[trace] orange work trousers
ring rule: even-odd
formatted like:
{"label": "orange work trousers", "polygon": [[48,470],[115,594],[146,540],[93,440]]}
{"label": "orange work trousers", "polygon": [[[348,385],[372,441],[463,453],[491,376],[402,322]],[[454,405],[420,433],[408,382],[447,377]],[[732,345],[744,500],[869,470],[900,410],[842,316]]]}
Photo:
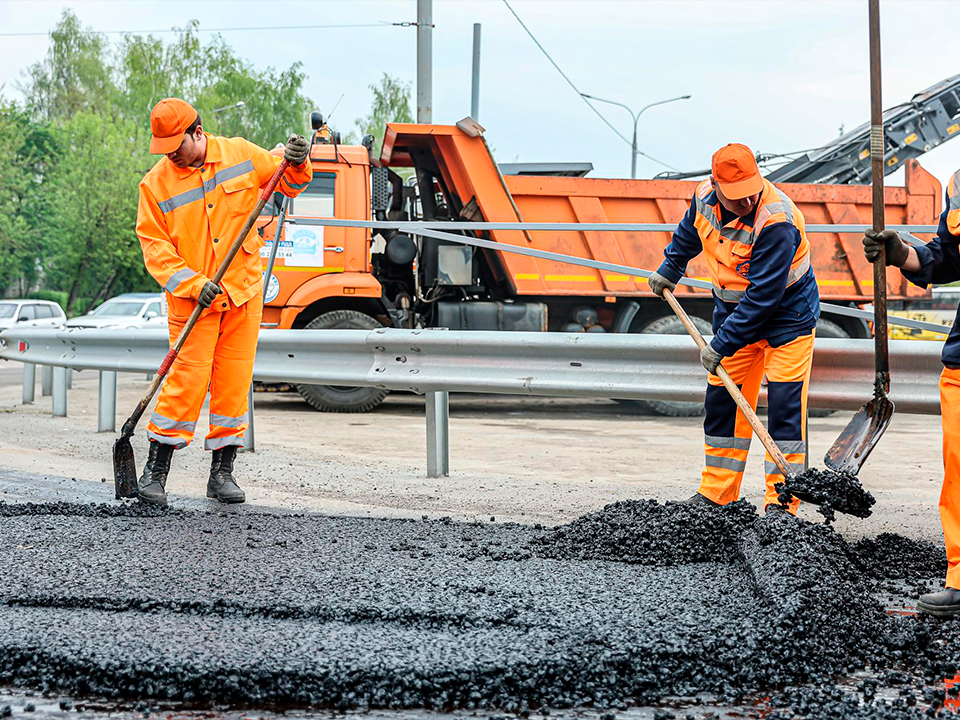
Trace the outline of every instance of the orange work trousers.
{"label": "orange work trousers", "polygon": [[[801,472],[806,468],[806,424],[807,398],[815,333],[811,332],[779,347],[773,347],[765,340],[747,345],[732,356],[723,359],[722,364],[752,407],[756,408],[763,377],[767,376],[768,412],[768,430],[794,471]],[[718,376],[709,374],[705,403],[705,464],[698,493],[723,506],[738,499],[753,432],[747,420],[739,410]],[[768,452],[765,459],[766,490],[762,506],[779,505],[778,494],[774,486],[784,478]],[[800,502],[794,499],[787,509],[795,515]]]}
{"label": "orange work trousers", "polygon": [[940,390],[942,423],[944,475],[939,504],[939,509],[945,542],[948,565],[945,587],[960,589],[960,370],[944,368],[941,375],[939,386]]}
{"label": "orange work trousers", "polygon": [[[208,387],[210,391],[209,428],[204,444],[205,450],[214,450],[231,445],[242,446],[244,433],[248,425],[248,394],[251,383],[262,311],[262,296],[258,295],[238,307],[223,294],[214,301],[225,309],[214,311],[208,310],[201,315],[167,375],[147,429],[148,439],[182,448],[191,442]],[[168,321],[171,346],[186,323],[186,318],[170,317]]]}

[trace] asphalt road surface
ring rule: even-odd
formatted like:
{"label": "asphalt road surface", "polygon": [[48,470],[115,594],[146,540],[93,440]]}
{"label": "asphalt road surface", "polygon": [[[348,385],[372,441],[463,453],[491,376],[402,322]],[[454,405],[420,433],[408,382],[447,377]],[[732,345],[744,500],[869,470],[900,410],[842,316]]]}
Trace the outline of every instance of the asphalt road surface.
{"label": "asphalt road surface", "polygon": [[[876,486],[879,503],[871,520],[837,522],[840,531],[777,514],[760,518],[748,501],[720,510],[666,503],[689,495],[702,456],[699,421],[638,416],[613,403],[454,397],[452,478],[424,479],[422,398],[397,396],[376,415],[320,416],[289,395],[258,397],[258,452],[237,463],[252,502],[228,508],[202,498],[206,456],[192,448],[176,455],[168,511],[111,501],[109,454],[114,435],[96,433],[95,376],[81,374],[70,393],[70,418],[49,418],[46,397],[27,409],[19,405],[19,381],[0,388],[0,677],[15,715],[26,714],[27,697],[68,695],[68,716],[81,704],[96,716],[169,707],[216,713],[353,711],[482,715],[548,713],[570,717],[705,718],[744,712],[771,717],[927,717],[953,702],[953,677],[960,666],[960,626],[914,616],[912,600],[941,581],[945,560],[930,499],[937,484],[936,418],[896,418],[897,444],[871,459],[877,469],[896,463]],[[121,408],[134,403],[145,382],[129,377],[121,387]],[[834,436],[847,418],[817,420],[817,438]],[[759,483],[751,482],[747,500],[759,496]]]}

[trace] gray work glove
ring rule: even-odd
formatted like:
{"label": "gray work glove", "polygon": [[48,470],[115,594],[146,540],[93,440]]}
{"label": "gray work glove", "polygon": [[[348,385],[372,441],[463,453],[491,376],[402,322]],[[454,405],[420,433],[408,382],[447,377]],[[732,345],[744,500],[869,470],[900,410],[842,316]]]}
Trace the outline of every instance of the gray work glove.
{"label": "gray work glove", "polygon": [[706,344],[700,352],[700,361],[704,368],[711,374],[716,374],[716,371],[721,362],[723,357],[718,352],[714,350],[710,344]]}
{"label": "gray work glove", "polygon": [[222,293],[221,288],[216,284],[208,280],[201,290],[198,297],[197,301],[200,306],[208,309],[217,296]]}
{"label": "gray work glove", "polygon": [[673,293],[676,288],[676,283],[673,282],[656,272],[653,272],[648,278],[648,283],[651,290],[660,297],[663,298],[663,292],[665,288],[669,289]]}
{"label": "gray work glove", "polygon": [[881,249],[885,247],[886,253],[886,266],[902,267],[906,262],[909,256],[908,245],[902,241],[897,232],[892,230],[884,230],[880,232],[870,229],[865,231],[862,242],[866,259],[873,264],[880,255]]}
{"label": "gray work glove", "polygon": [[302,135],[292,134],[289,138],[285,146],[284,158],[291,164],[297,166],[301,165],[306,161],[309,151],[309,143]]}

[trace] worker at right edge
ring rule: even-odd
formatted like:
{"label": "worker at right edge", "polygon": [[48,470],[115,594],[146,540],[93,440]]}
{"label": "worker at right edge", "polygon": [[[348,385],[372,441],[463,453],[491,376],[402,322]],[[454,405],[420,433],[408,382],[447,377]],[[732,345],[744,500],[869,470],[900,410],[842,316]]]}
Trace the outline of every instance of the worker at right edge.
{"label": "worker at right edge", "polygon": [[[920,596],[917,606],[921,612],[942,617],[960,616],[960,308],[943,348],[941,358],[944,367],[939,381],[942,421],[944,474],[939,506],[948,566],[944,590]],[[863,240],[865,256],[872,263],[880,256],[881,247],[886,249],[886,263],[900,268],[903,276],[919,287],[960,281],[960,170],[947,183],[946,207],[940,219],[936,238],[927,244],[909,245],[895,230],[867,231]]]}
{"label": "worker at right edge", "polygon": [[[723,506],[738,499],[753,430],[715,373],[721,363],[755,409],[763,376],[767,377],[769,433],[796,473],[806,468],[806,407],[816,323],[820,315],[819,293],[810,258],[803,216],[790,198],[761,176],[752,150],[741,144],[728,144],[713,154],[710,177],[699,184],[688,212],[678,226],[659,269],[648,278],[651,290],[663,298],[664,288],[674,289],[691,259],[703,252],[714,287],[713,338],[701,351],[701,362],[709,374],[705,403],[705,463],[698,492],[686,502]],[[800,503],[795,499],[784,508],[775,486],[784,478],[768,453],[765,464],[766,491],[763,502],[764,512],[777,508],[795,514]]]}

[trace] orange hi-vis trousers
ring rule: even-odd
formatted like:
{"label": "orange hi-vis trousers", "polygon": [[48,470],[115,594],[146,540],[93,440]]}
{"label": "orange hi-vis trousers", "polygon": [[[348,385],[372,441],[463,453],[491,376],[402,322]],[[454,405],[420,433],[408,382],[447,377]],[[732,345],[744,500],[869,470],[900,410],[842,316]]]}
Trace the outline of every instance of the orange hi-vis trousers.
{"label": "orange hi-vis trousers", "polygon": [[945,587],[960,589],[960,370],[944,368],[939,383],[941,402],[944,474],[939,506],[948,564]]}
{"label": "orange hi-vis trousers", "polygon": [[[257,295],[240,306],[235,306],[225,293],[215,299],[219,311],[206,311],[201,315],[166,378],[147,428],[148,439],[182,448],[191,442],[208,387],[210,391],[209,429],[204,446],[208,451],[232,445],[242,446],[244,433],[248,425],[248,394],[251,383],[262,311],[262,295]],[[186,323],[186,318],[168,317],[171,346]]]}
{"label": "orange hi-vis trousers", "polygon": [[[778,347],[772,347],[764,340],[746,346],[733,355],[722,360],[722,364],[752,407],[756,408],[763,377],[767,376],[768,410],[768,430],[794,471],[801,472],[806,468],[806,417],[808,388],[812,363],[814,331]],[[717,375],[710,374],[705,401],[705,464],[698,493],[723,506],[738,499],[753,431]],[[765,463],[766,490],[762,506],[779,505],[778,494],[774,486],[784,479],[768,452]],[[787,509],[795,515],[800,502],[795,499]]]}

